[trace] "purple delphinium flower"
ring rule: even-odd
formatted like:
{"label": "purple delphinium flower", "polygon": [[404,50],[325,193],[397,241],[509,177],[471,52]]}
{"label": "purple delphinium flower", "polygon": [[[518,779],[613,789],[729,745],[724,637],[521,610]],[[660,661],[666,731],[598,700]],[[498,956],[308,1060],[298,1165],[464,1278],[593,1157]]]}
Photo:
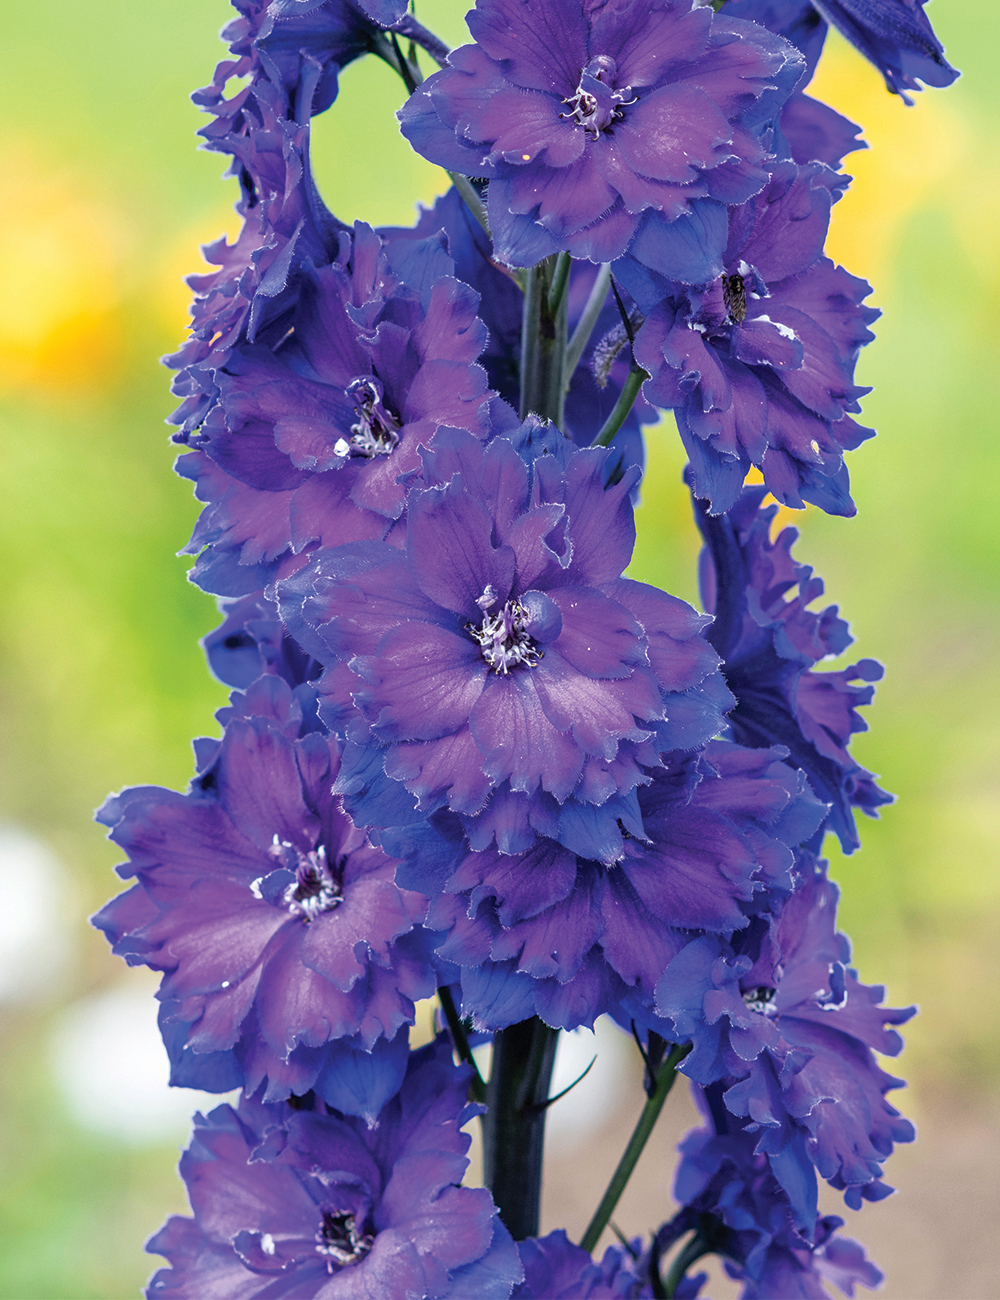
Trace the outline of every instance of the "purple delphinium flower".
{"label": "purple delphinium flower", "polygon": [[701,755],[670,754],[637,793],[638,818],[616,828],[606,864],[593,860],[601,845],[583,823],[571,850],[543,838],[527,853],[470,852],[457,819],[449,815],[390,838],[394,852],[405,858],[396,872],[400,884],[433,896],[427,926],[445,935],[438,953],[460,967],[464,1007],[480,1026],[494,1030],[536,1014],[550,1024],[571,1030],[609,1011],[627,1026],[639,1003],[650,1018],[654,990],[665,968],[696,930],[729,934],[746,926],[751,915],[773,905],[773,891],[791,890],[792,848],[810,836],[826,810],[816,802],[802,777],[780,761],[784,751],[747,750],[725,742],[711,742]]}
{"label": "purple delphinium flower", "polygon": [[754,25],[719,17],[687,0],[630,0],[618,5],[591,5],[579,0],[479,0],[467,19],[475,43],[451,52],[449,66],[420,86],[399,114],[405,137],[427,159],[472,177],[489,179],[487,204],[496,257],[509,264],[527,267],[562,248],[591,261],[608,262],[622,255],[644,220],[665,227],[687,215],[700,199],[740,204],[767,181],[761,165],[768,148],[761,138],[804,70],[800,54],[788,43]]}
{"label": "purple delphinium flower", "polygon": [[[423,240],[444,229],[457,276],[480,294],[479,316],[488,329],[488,341],[480,362],[486,369],[491,387],[516,410],[519,403],[519,374],[523,304],[523,294],[513,277],[493,260],[489,237],[453,188],[425,210],[414,228],[392,228],[380,232],[386,240]],[[609,289],[607,300],[593,328],[591,342],[567,383],[564,430],[578,446],[589,446],[616,404],[629,370],[629,356],[620,316]],[[657,422],[659,413],[639,396],[611,445],[621,454],[623,467],[643,464],[642,425]],[[570,275],[567,304],[569,333],[574,332],[599,270],[589,262],[574,262]],[[633,306],[625,293],[626,308]]]}
{"label": "purple delphinium flower", "polygon": [[540,1238],[530,1238],[518,1243],[518,1250],[525,1275],[523,1283],[514,1290],[511,1300],[638,1300],[653,1293],[637,1278],[629,1254],[621,1247],[609,1246],[599,1264],[586,1251],[569,1240],[565,1231],[560,1229]]}
{"label": "purple delphinium flower", "polygon": [[194,1217],[173,1216],[146,1246],[151,1253],[165,1255],[171,1265],[153,1275],[146,1296],[192,1300],[368,1300],[408,1297],[412,1300],[505,1300],[522,1275],[516,1247],[498,1217],[487,1189],[462,1187],[470,1139],[461,1129],[481,1109],[466,1103],[471,1070],[453,1065],[449,1049],[438,1042],[412,1054],[401,1091],[387,1105],[376,1128],[312,1100],[313,1110],[244,1098],[236,1109],[221,1105],[206,1118],[196,1115],[193,1139],[180,1162]]}
{"label": "purple delphinium flower", "polygon": [[874,777],[851,757],[848,748],[852,734],[868,729],[857,708],[870,703],[883,668],[869,658],[836,672],[813,672],[818,661],[841,654],[853,641],[835,605],[813,614],[807,607],[823,593],[823,584],[810,567],[795,563],[791,553],[798,531],[787,527],[772,543],[769,530],[778,507],[760,508],[767,488],[750,487],[726,515],[714,517],[696,500],[695,515],[705,540],[700,569],[703,605],[715,618],[706,635],[723,658],[723,673],[738,702],[728,719],[733,738],[744,745],[785,744],[792,762],[804,770],[815,793],[831,806],[825,829],[835,831],[845,852],[852,852],[860,843],[854,821],[854,807],[873,817],[894,797],[878,788]]}
{"label": "purple delphinium flower", "polygon": [[[379,770],[426,813],[446,805],[475,827],[473,845],[516,852],[530,847],[537,831],[567,840],[571,822],[587,821],[601,846],[635,802],[635,791],[666,750],[697,747],[718,731],[729,696],[719,686],[717,658],[702,636],[703,620],[685,603],[654,588],[621,578],[635,542],[630,493],[637,471],[605,486],[612,454],[602,449],[577,450],[552,427],[529,421],[521,435],[537,457],[528,465],[507,437],[484,445],[465,432],[444,430],[424,459],[422,484],[409,492],[402,544],[374,543],[323,550],[278,590],[282,618],[297,641],[329,666],[320,683],[323,717],[357,745],[360,767]],[[348,751],[338,787],[360,825],[399,825],[352,781],[354,760]]]}
{"label": "purple delphinium flower", "polygon": [[728,1274],[746,1284],[740,1300],[793,1300],[829,1300],[823,1282],[832,1282],[851,1298],[856,1283],[872,1289],[882,1282],[883,1274],[868,1260],[859,1244],[836,1234],[844,1221],[836,1216],[817,1216],[807,1232],[798,1225],[785,1192],[772,1173],[766,1157],[754,1152],[755,1136],[737,1130],[716,1097],[705,1098],[696,1087],[696,1098],[719,1125],[692,1131],[680,1145],[681,1158],[673,1192],[683,1209],[656,1234],[654,1250],[660,1256],[692,1229],[709,1252],[722,1256]]}
{"label": "purple delphinium flower", "polygon": [[139,882],[96,914],[94,921],[126,960],[163,972],[161,1024],[176,1084],[223,1092],[242,1083],[250,1092],[265,1084],[268,1101],[315,1089],[340,1109],[374,1119],[382,1102],[396,1090],[405,1067],[407,1032],[417,999],[433,994],[436,983],[428,953],[429,936],[419,928],[427,900],[394,885],[395,864],[354,826],[330,790],[339,766],[337,748],[299,704],[312,688],[294,694],[279,676],[266,676],[219,714],[226,727],[221,741],[200,741],[200,771],[187,795],[155,787],[136,788],[109,799],[97,815],[130,857],[118,872]]}
{"label": "purple delphinium flower", "polygon": [[319,676],[323,667],[304,652],[288,634],[280,620],[275,604],[260,591],[236,600],[219,602],[224,622],[202,639],[202,646],[214,675],[225,684],[245,692],[263,673],[275,673],[294,688]]}
{"label": "purple delphinium flower", "polygon": [[[222,365],[236,343],[282,333],[281,320],[293,297],[297,269],[307,258],[324,263],[336,252],[338,232],[345,228],[327,210],[312,181],[308,166],[309,121],[314,111],[327,106],[336,92],[336,66],[361,52],[356,36],[346,36],[347,46],[308,52],[298,48],[282,59],[262,54],[258,44],[262,31],[273,31],[274,21],[264,0],[239,0],[240,15],[223,31],[233,57],[218,64],[212,84],[195,93],[194,101],[214,118],[200,133],[207,148],[231,157],[230,174],[238,179],[242,193],[236,208],[245,223],[232,246],[223,238],[205,248],[205,258],[220,269],[188,278],[195,292],[190,338],[165,363],[178,372],[172,390],[184,400],[171,418],[185,434],[198,427],[215,399],[214,371]],[[365,40],[375,30],[371,23],[345,2],[343,10],[353,12]],[[233,79],[249,79],[227,100],[227,84]]]}
{"label": "purple delphinium flower", "polygon": [[780,119],[780,131],[785,147],[780,152],[801,165],[819,161],[836,170],[848,153],[867,148],[867,143],[858,138],[861,128],[825,104],[797,90],[789,99],[782,111]]}
{"label": "purple delphinium flower", "polygon": [[725,1079],[724,1104],[757,1138],[755,1150],[769,1157],[772,1172],[787,1192],[801,1227],[810,1231],[816,1212],[816,1181],[813,1166],[858,1209],[862,1199],[879,1200],[891,1190],[881,1183],[882,1164],[896,1143],[913,1140],[915,1130],[885,1099],[884,1093],[903,1084],[877,1067],[874,1054],[897,1055],[903,1044],[893,1026],[906,1022],[915,1011],[881,1007],[884,988],[863,985],[849,967],[850,949],[846,937],[835,930],[838,890],[826,877],[824,867],[803,854],[801,881],[768,929],[752,925],[729,941],[707,935],[692,940],[668,966],[656,991],[657,1011],[673,1023],[674,1035],[695,1045],[681,1068],[703,1086]]}
{"label": "purple delphinium flower", "polygon": [[498,425],[517,425],[514,415],[488,391],[486,372],[475,362],[486,341],[486,329],[477,316],[478,294],[450,274],[453,264],[437,238],[395,253],[417,284],[406,283],[392,270],[393,248],[385,249],[370,227],[358,223],[352,238],[344,234],[335,264],[301,269],[296,297],[279,340],[234,347],[214,376],[218,400],[198,431],[185,439],[195,450],[178,460],[177,472],[196,481],[198,498],[207,502],[187,550],[200,555],[190,575],[202,587],[225,597],[246,594],[298,567],[303,552],[316,546],[382,539],[404,506],[404,478],[420,471],[420,447],[431,445],[440,426],[460,427],[484,438]]}
{"label": "purple delphinium flower", "polygon": [[760,468],[770,492],[780,501],[800,509],[808,501],[841,516],[855,513],[843,454],[873,434],[850,418],[867,389],[854,385],[853,374],[859,348],[874,337],[868,328],[879,312],[861,305],[871,288],[822,256],[832,199],[844,181],[820,163],[801,167],[789,162],[777,165],[764,192],[731,212],[723,273],[710,283],[695,287],[666,284],[634,267],[619,271],[647,317],[636,338],[635,359],[651,374],[643,388],[650,402],[675,410],[679,431],[693,466],[695,494],[709,500],[712,514],[724,513],[736,502],[751,464]]}
{"label": "purple delphinium flower", "polygon": [[960,75],[945,59],[943,47],[923,9],[927,0],[727,0],[726,12],[774,30],[800,48],[807,58],[811,74],[821,50],[829,22],[881,72],[890,91],[899,94],[907,104],[913,103],[906,91],[920,91],[924,86],[947,87]]}

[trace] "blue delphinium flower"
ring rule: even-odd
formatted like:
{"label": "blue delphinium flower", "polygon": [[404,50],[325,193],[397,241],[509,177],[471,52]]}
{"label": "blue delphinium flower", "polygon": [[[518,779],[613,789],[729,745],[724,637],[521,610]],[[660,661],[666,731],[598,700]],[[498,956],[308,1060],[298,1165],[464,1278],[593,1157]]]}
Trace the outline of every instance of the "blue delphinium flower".
{"label": "blue delphinium flower", "polygon": [[696,501],[696,518],[705,540],[700,569],[703,605],[715,618],[706,635],[723,658],[723,673],[738,702],[728,719],[733,738],[745,745],[786,745],[792,762],[804,770],[815,793],[831,807],[825,828],[836,832],[846,853],[860,845],[854,821],[854,807],[873,817],[894,797],[879,789],[874,777],[851,757],[848,748],[852,735],[868,728],[857,709],[870,703],[883,668],[868,658],[836,672],[813,671],[820,660],[841,654],[852,642],[847,626],[833,605],[816,614],[807,607],[823,593],[823,583],[809,567],[795,562],[790,552],[799,533],[788,527],[772,543],[769,531],[778,507],[760,507],[767,488],[750,487],[726,516],[713,517]]}
{"label": "blue delphinium flower", "polygon": [[477,316],[478,294],[452,276],[453,264],[437,238],[404,258],[396,245],[395,258],[412,272],[417,284],[406,283],[393,269],[394,252],[361,222],[352,235],[342,234],[339,254],[331,265],[303,267],[278,340],[235,346],[213,373],[216,401],[198,430],[184,437],[192,451],[178,459],[177,472],[197,482],[196,494],[206,505],[187,549],[198,556],[191,580],[222,597],[248,594],[301,565],[303,552],[320,545],[382,539],[404,506],[404,479],[420,471],[420,446],[431,446],[440,426],[464,428],[484,439],[497,427],[516,426],[516,418],[488,388],[486,372],[476,361],[486,341],[486,329]]}
{"label": "blue delphinium flower", "polygon": [[696,1099],[713,1123],[688,1135],[679,1148],[682,1157],[675,1179],[674,1195],[683,1209],[656,1234],[654,1252],[661,1257],[683,1235],[693,1230],[700,1245],[723,1258],[728,1275],[745,1283],[740,1300],[774,1300],[778,1297],[797,1297],[801,1300],[829,1300],[824,1282],[831,1282],[850,1298],[857,1283],[872,1289],[882,1282],[883,1274],[868,1260],[859,1244],[837,1234],[844,1221],[836,1216],[820,1216],[804,1231],[797,1222],[784,1189],[774,1177],[766,1157],[754,1151],[755,1135],[737,1130],[713,1089],[706,1095],[696,1088]]}
{"label": "blue delphinium flower", "polygon": [[882,1008],[883,987],[863,985],[849,967],[850,949],[846,937],[836,931],[837,888],[826,878],[824,867],[803,856],[803,879],[769,927],[751,926],[728,941],[707,935],[691,940],[667,968],[656,991],[657,1011],[674,1025],[674,1038],[690,1039],[694,1046],[682,1069],[704,1086],[725,1079],[724,1105],[758,1136],[755,1150],[768,1156],[772,1171],[788,1195],[801,1227],[809,1232],[816,1212],[816,1170],[857,1210],[863,1199],[880,1200],[890,1190],[881,1182],[882,1164],[897,1143],[913,1140],[914,1128],[885,1099],[886,1092],[903,1084],[877,1067],[874,1054],[897,1055],[903,1044],[893,1026],[907,1021],[916,1009]]}
{"label": "blue delphinium flower", "polygon": [[310,701],[311,687],[294,692],[277,675],[264,677],[219,716],[226,726],[221,742],[200,742],[200,771],[187,795],[151,786],[128,790],[108,800],[98,815],[130,857],[119,873],[139,882],[100,911],[94,920],[125,959],[163,972],[160,1021],[176,1084],[214,1091],[265,1086],[268,1101],[315,1089],[338,1109],[373,1119],[402,1079],[415,1000],[432,994],[437,983],[429,955],[429,936],[419,928],[427,901],[393,883],[396,863],[355,828],[330,790],[338,769],[337,747],[300,704]]}
{"label": "blue delphinium flower", "polygon": [[[242,193],[236,209],[245,223],[232,246],[223,238],[204,248],[205,258],[220,269],[188,278],[195,293],[190,338],[165,362],[178,372],[172,390],[184,400],[170,419],[186,434],[198,427],[216,397],[214,374],[237,342],[269,338],[294,296],[297,269],[305,260],[327,261],[336,251],[342,224],[325,208],[308,170],[309,122],[314,111],[327,106],[336,93],[336,67],[361,52],[361,45],[376,28],[345,0],[340,9],[356,23],[356,31],[342,33],[347,43],[304,54],[298,48],[285,59],[262,56],[258,38],[275,25],[264,0],[240,0],[239,15],[223,31],[233,57],[218,64],[212,84],[195,93],[194,101],[214,119],[200,131],[206,147],[232,159],[229,173],[238,179]],[[246,82],[227,100],[225,91],[233,79]]]}
{"label": "blue delphinium flower", "polygon": [[303,651],[288,634],[280,620],[275,604],[261,590],[236,600],[219,602],[224,622],[202,639],[202,646],[214,675],[225,684],[244,692],[264,673],[274,673],[294,688],[319,676],[323,667]]}
{"label": "blue delphinium flower", "polygon": [[643,387],[649,401],[675,410],[681,436],[692,463],[695,491],[716,515],[734,506],[751,463],[761,469],[768,488],[778,500],[801,509],[807,500],[841,516],[855,513],[843,454],[873,434],[851,419],[867,389],[853,384],[854,366],[860,347],[874,337],[868,328],[879,312],[861,305],[871,288],[822,256],[832,199],[844,182],[823,165],[778,164],[762,193],[731,212],[722,273],[710,283],[693,287],[665,283],[636,266],[623,264],[619,273],[647,316],[636,338],[635,358],[651,375]]}
{"label": "blue delphinium flower", "polygon": [[469,176],[489,179],[488,210],[496,257],[511,265],[528,266],[561,249],[593,261],[610,262],[624,253],[648,211],[661,228],[688,214],[700,199],[739,204],[764,186],[767,146],[762,137],[803,71],[801,56],[789,44],[758,27],[718,16],[688,0],[630,0],[620,5],[590,6],[579,0],[480,0],[467,18],[475,43],[451,52],[449,66],[422,85],[399,113],[404,134],[423,157]]}
{"label": "blue delphinium flower", "polygon": [[672,754],[637,793],[639,820],[618,827],[606,862],[594,861],[600,841],[582,825],[572,850],[544,838],[525,854],[469,851],[456,818],[438,816],[431,825],[396,833],[389,841],[405,861],[397,870],[400,883],[433,896],[427,925],[445,935],[439,954],[460,967],[464,1006],[477,1023],[493,1030],[537,1014],[549,1024],[572,1029],[608,1011],[628,1025],[638,1002],[651,1014],[653,994],[662,973],[696,930],[730,934],[746,926],[752,914],[774,906],[774,892],[792,889],[793,847],[811,835],[824,812],[801,777],[780,761],[784,751],[745,750],[725,742],[712,742],[701,756]]}
{"label": "blue delphinium flower", "polygon": [[541,1238],[530,1238],[517,1244],[525,1276],[523,1283],[514,1290],[511,1300],[635,1300],[652,1294],[635,1274],[630,1255],[621,1247],[609,1246],[600,1262],[596,1263],[587,1252],[569,1240],[564,1230],[557,1230]]}
{"label": "blue delphinium flower", "polygon": [[402,1090],[386,1107],[376,1128],[308,1097],[299,1109],[245,1097],[236,1108],[221,1105],[206,1118],[196,1116],[192,1143],[182,1157],[180,1171],[187,1185],[194,1218],[173,1216],[146,1246],[171,1264],[153,1275],[146,1295],[151,1299],[208,1300],[238,1297],[242,1300],[385,1300],[406,1297],[416,1300],[505,1300],[523,1275],[516,1248],[485,1189],[462,1187],[470,1138],[461,1130],[479,1110],[466,1101],[471,1070],[453,1065],[448,1048],[437,1043],[412,1054]]}
{"label": "blue delphinium flower", "polygon": [[445,805],[462,816],[477,848],[495,841],[507,853],[529,848],[537,832],[571,840],[573,823],[584,819],[601,845],[635,802],[635,791],[666,750],[697,747],[717,732],[729,700],[718,674],[718,659],[702,636],[703,620],[685,603],[654,588],[621,577],[635,542],[630,492],[637,471],[606,485],[611,453],[601,449],[577,450],[555,430],[529,421],[527,438],[540,434],[539,453],[529,466],[506,437],[484,445],[467,433],[444,431],[424,458],[421,485],[410,488],[404,531],[397,540],[320,550],[296,576],[278,585],[282,616],[297,641],[329,666],[319,684],[324,719],[351,741],[338,787],[361,825],[395,826],[397,811],[378,807],[378,790],[351,784],[356,768],[378,767],[425,814]]}
{"label": "blue delphinium flower", "polygon": [[900,95],[906,103],[913,103],[906,91],[920,91],[924,86],[947,87],[960,75],[945,59],[943,47],[923,9],[928,0],[727,0],[726,11],[737,17],[762,24],[796,44],[807,57],[812,73],[822,48],[829,22],[881,72],[889,90]]}

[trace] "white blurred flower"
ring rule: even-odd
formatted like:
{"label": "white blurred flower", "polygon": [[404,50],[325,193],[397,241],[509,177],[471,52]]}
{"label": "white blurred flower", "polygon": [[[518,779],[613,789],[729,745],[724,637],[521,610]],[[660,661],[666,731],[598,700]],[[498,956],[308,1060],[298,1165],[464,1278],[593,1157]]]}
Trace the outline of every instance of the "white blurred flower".
{"label": "white blurred flower", "polygon": [[142,978],[140,985],[118,986],[76,1002],[64,1008],[53,1030],[50,1049],[54,1075],[69,1114],[84,1129],[131,1144],[186,1143],[195,1110],[207,1111],[230,1098],[168,1086],[169,1064],[156,1024],[157,1003],[152,995],[155,983]]}
{"label": "white blurred flower", "polygon": [[0,825],[0,1003],[24,1003],[44,999],[66,980],[73,955],[73,921],[75,894],[64,867],[42,841],[17,826]]}
{"label": "white blurred flower", "polygon": [[568,1095],[549,1108],[546,1125],[546,1143],[551,1147],[567,1152],[582,1143],[615,1116],[618,1101],[626,1090],[630,1060],[635,1051],[623,1031],[605,1017],[597,1021],[595,1033],[583,1028],[560,1034],[549,1096],[555,1096],[580,1076],[596,1055],[596,1062],[587,1074]]}

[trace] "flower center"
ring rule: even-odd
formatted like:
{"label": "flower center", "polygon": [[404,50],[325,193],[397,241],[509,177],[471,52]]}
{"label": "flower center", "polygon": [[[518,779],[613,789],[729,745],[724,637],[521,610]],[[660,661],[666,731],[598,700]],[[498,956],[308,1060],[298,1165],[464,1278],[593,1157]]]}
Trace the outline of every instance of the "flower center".
{"label": "flower center", "polygon": [[336,455],[345,458],[351,456],[369,459],[382,455],[388,455],[397,446],[400,421],[384,406],[382,385],[375,376],[362,376],[353,380],[347,387],[347,395],[354,400],[359,419],[350,428],[351,439],[339,438],[334,448]]}
{"label": "flower center", "polygon": [[476,603],[485,613],[479,628],[472,623],[466,625],[467,629],[480,646],[483,657],[493,671],[507,676],[512,669],[522,666],[534,668],[543,655],[526,630],[529,615],[517,600],[509,600],[494,614],[487,613],[496,603],[496,592],[489,584]]}
{"label": "flower center", "polygon": [[774,1015],[773,999],[776,991],[773,987],[760,986],[743,992],[742,997],[744,1002],[749,1009],[762,1014],[769,1015]]}
{"label": "flower center", "polygon": [[324,1212],[320,1231],[316,1234],[317,1252],[328,1259],[328,1271],[333,1272],[334,1263],[343,1267],[356,1263],[369,1253],[373,1243],[372,1235],[358,1235],[354,1215],[349,1213],[337,1214]]}
{"label": "flower center", "polygon": [[622,107],[638,102],[629,86],[613,89],[618,67],[613,59],[607,56],[596,56],[582,69],[580,82],[575,93],[562,101],[570,111],[560,114],[561,118],[573,121],[584,128],[589,137],[596,140],[602,132],[610,129],[614,123],[624,118]]}
{"label": "flower center", "polygon": [[344,897],[340,883],[331,872],[323,845],[305,854],[287,841],[279,841],[276,833],[268,853],[285,868],[295,873],[296,879],[285,888],[282,899],[290,914],[311,921],[317,916],[338,906]]}
{"label": "flower center", "polygon": [[737,273],[723,274],[723,294],[724,304],[730,320],[735,324],[740,324],[745,320],[747,313],[747,298],[745,282],[743,276]]}

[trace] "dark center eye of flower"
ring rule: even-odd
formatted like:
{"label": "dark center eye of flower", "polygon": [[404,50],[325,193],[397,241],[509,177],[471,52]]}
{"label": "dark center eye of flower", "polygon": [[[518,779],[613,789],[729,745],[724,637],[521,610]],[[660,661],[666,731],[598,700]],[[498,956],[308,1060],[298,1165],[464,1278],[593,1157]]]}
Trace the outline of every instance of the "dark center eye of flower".
{"label": "dark center eye of flower", "polygon": [[749,1009],[762,1014],[772,1014],[774,1009],[772,1005],[776,990],[766,986],[759,986],[742,992],[742,997],[744,1002]]}
{"label": "dark center eye of flower", "polygon": [[607,56],[596,56],[582,69],[580,81],[575,93],[562,101],[569,110],[559,116],[583,127],[589,137],[596,140],[602,132],[610,129],[614,123],[624,118],[623,107],[638,102],[629,86],[614,89],[617,68],[614,59]]}
{"label": "dark center eye of flower", "polygon": [[735,324],[740,324],[745,320],[747,313],[747,298],[745,282],[743,276],[737,273],[723,275],[723,291],[724,303],[730,320]]}
{"label": "dark center eye of flower", "polygon": [[401,423],[384,404],[382,386],[377,377],[371,375],[356,378],[348,386],[346,395],[354,401],[358,419],[350,428],[350,439],[342,438],[337,440],[334,449],[338,456],[346,458],[351,456],[369,459],[390,453],[398,443],[398,431]]}
{"label": "dark center eye of flower", "polygon": [[[337,908],[344,897],[340,881],[331,871],[327,859],[325,846],[321,845],[316,849],[305,853],[286,841],[280,841],[276,833],[269,854],[288,870],[295,872],[295,881],[287,886],[282,896],[282,900],[291,914],[310,921],[322,913]],[[343,861],[339,865],[342,875]]]}
{"label": "dark center eye of flower", "polygon": [[491,585],[487,587],[477,602],[485,614],[478,628],[474,623],[465,624],[467,629],[480,646],[482,655],[491,669],[506,676],[513,669],[520,667],[534,668],[543,655],[525,628],[529,620],[528,613],[517,600],[509,600],[494,614],[488,612],[496,603],[496,595]]}
{"label": "dark center eye of flower", "polygon": [[359,1235],[353,1214],[324,1212],[320,1230],[316,1235],[318,1253],[327,1258],[329,1272],[333,1271],[334,1264],[344,1267],[357,1263],[369,1252],[373,1243],[372,1235]]}

